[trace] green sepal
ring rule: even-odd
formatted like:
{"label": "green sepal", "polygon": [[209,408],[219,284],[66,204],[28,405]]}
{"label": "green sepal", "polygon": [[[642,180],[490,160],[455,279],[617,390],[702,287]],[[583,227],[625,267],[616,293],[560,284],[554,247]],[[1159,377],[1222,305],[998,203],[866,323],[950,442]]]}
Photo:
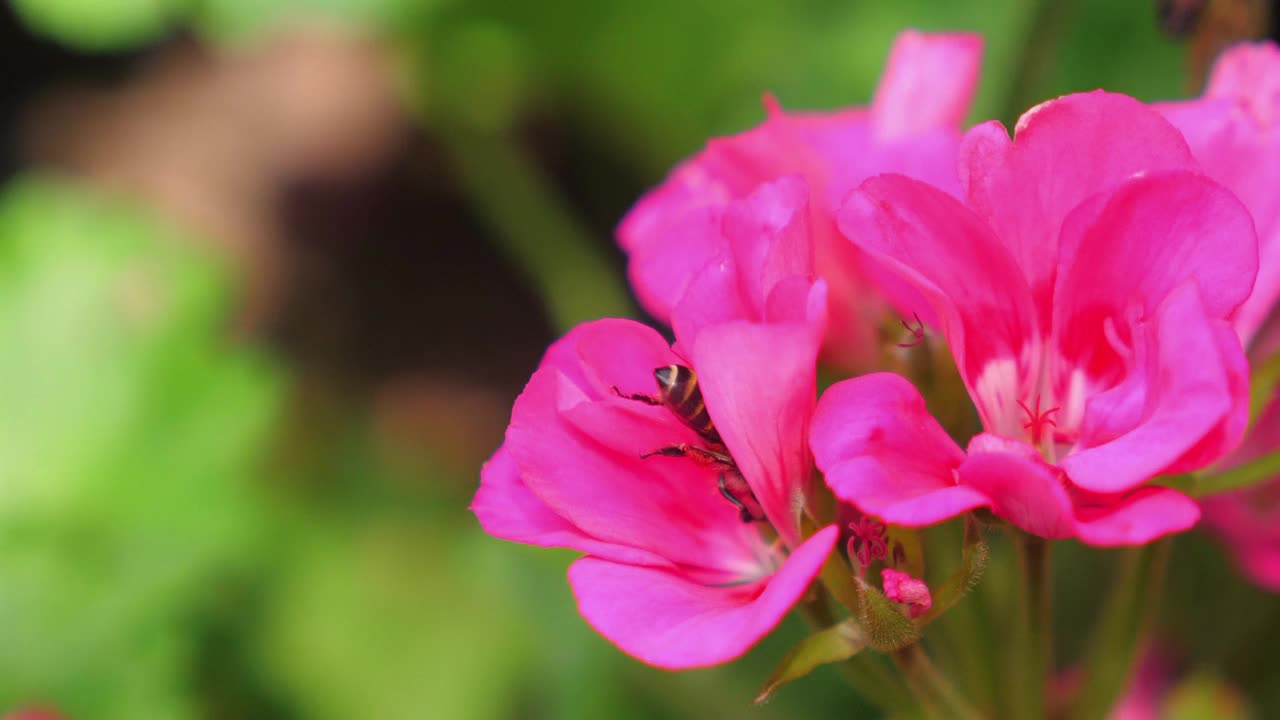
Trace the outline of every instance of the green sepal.
{"label": "green sepal", "polygon": [[847,660],[868,646],[868,636],[856,619],[851,617],[835,625],[810,635],[799,642],[770,675],[763,684],[753,702],[757,704],[767,701],[778,688],[792,681],[804,677],[821,665]]}
{"label": "green sepal", "polygon": [[868,645],[874,649],[884,652],[891,652],[906,646],[918,640],[920,636],[920,628],[901,612],[898,605],[885,597],[882,592],[860,578],[855,578],[858,595],[857,615],[868,638]]}
{"label": "green sepal", "polygon": [[943,582],[931,590],[932,608],[916,622],[922,626],[931,622],[955,604],[979,582],[986,568],[989,556],[989,548],[983,539],[978,521],[970,516],[966,516],[961,561],[959,568]]}

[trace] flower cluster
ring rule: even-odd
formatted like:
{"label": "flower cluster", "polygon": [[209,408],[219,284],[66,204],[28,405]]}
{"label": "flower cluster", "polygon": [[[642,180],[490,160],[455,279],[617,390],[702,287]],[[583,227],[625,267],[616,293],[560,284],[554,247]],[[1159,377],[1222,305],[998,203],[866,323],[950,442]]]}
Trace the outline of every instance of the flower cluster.
{"label": "flower cluster", "polygon": [[[1250,367],[1275,349],[1263,341],[1280,286],[1280,175],[1280,52],[1272,45],[1237,47],[1222,60],[1203,99],[1154,106],[1104,90],[1065,96],[1031,108],[1010,132],[995,120],[961,130],[978,76],[981,41],[972,35],[900,35],[870,108],[790,114],[769,98],[762,126],[711,142],[638,202],[617,231],[636,296],[675,338],[630,320],[605,319],[578,326],[551,347],[515,404],[504,444],[485,467],[473,508],[485,530],[506,540],[582,551],[568,575],[583,618],[627,653],[656,666],[684,669],[727,661],[746,651],[795,605],[814,601],[814,579],[861,621],[871,647],[897,647],[876,628],[924,625],[956,599],[923,578],[909,530],[965,516],[965,528],[998,525],[1044,539],[1072,538],[1099,547],[1140,545],[1196,525],[1203,509],[1182,480],[1267,456],[1280,441],[1280,404],[1274,403],[1241,447],[1250,422]],[[1280,588],[1280,493],[1267,487],[1203,502],[1205,515],[1238,547],[1253,573]],[[910,357],[953,358],[951,373],[981,427],[964,428],[931,413]],[[818,395],[818,367],[842,379]]]}

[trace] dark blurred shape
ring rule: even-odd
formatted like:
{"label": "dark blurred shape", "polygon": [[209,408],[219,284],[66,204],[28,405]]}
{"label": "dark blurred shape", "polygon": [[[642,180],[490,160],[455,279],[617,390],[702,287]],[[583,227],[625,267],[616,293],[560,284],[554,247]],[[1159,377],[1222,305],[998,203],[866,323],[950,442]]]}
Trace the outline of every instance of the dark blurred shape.
{"label": "dark blurred shape", "polygon": [[[109,89],[84,84],[50,94],[27,116],[26,153],[35,164],[68,170],[114,192],[144,200],[212,244],[233,261],[243,278],[240,327],[279,345],[303,369],[360,395],[390,378],[442,374],[461,383],[495,387],[503,398],[514,396],[551,336],[539,300],[489,242],[457,186],[436,139],[412,128],[394,89],[387,50],[359,31],[320,24],[282,30],[245,49],[218,49],[187,41],[173,42],[150,56],[130,83]],[[493,442],[493,431],[478,435]]]}
{"label": "dark blurred shape", "polygon": [[7,181],[19,169],[21,156],[18,129],[24,118],[21,110],[50,87],[72,78],[83,84],[104,88],[121,85],[152,49],[146,47],[115,53],[99,53],[91,56],[77,53],[54,41],[33,35],[20,22],[11,3],[2,3],[0,7],[0,66],[7,70],[0,74],[0,105],[6,109],[0,116],[0,181]]}
{"label": "dark blurred shape", "polygon": [[1163,31],[1173,37],[1183,37],[1191,33],[1199,21],[1209,0],[1157,0],[1157,13],[1160,26]]}
{"label": "dark blurred shape", "polygon": [[1235,43],[1274,35],[1276,30],[1273,25],[1280,2],[1273,0],[1158,0],[1156,6],[1159,25],[1165,33],[1178,38],[1188,38],[1187,62],[1188,74],[1186,90],[1195,94],[1204,85],[1213,62],[1222,50]]}
{"label": "dark blurred shape", "polygon": [[408,476],[419,477],[432,474],[469,478],[464,493],[470,497],[472,475],[503,441],[503,430],[510,413],[510,395],[491,386],[455,373],[438,372],[395,379],[382,385],[374,398],[375,427],[384,456],[398,467],[405,467]]}
{"label": "dark blurred shape", "polygon": [[307,365],[331,374],[340,372],[365,388],[391,378],[430,370],[459,375],[516,393],[550,337],[538,298],[518,281],[515,269],[494,252],[460,196],[432,138],[416,134],[402,155],[375,174],[347,179],[301,178],[287,186],[282,201],[286,253],[296,265],[271,333],[296,357]]}
{"label": "dark blurred shape", "polygon": [[245,279],[245,326],[257,327],[275,304],[288,260],[280,255],[280,228],[276,203],[282,187],[302,176],[339,177],[366,174],[388,161],[404,134],[404,124],[380,48],[360,35],[324,26],[303,26],[277,35],[248,51],[220,51],[189,42],[172,43],[149,58],[127,85],[109,88],[80,84],[48,95],[27,117],[25,142],[33,162],[70,171],[108,189],[146,202],[214,244],[236,263]]}

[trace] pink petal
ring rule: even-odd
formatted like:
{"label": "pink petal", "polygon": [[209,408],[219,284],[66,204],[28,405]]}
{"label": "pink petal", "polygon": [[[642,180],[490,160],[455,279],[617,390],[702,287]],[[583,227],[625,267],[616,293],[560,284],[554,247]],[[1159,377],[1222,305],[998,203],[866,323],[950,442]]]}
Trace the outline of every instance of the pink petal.
{"label": "pink petal", "polygon": [[789,556],[775,575],[742,585],[710,586],[695,582],[675,571],[619,564],[589,557],[576,561],[568,573],[580,612],[590,625],[625,652],[649,664],[669,669],[684,669],[718,664],[737,658],[777,625],[808,587],[832,549],[838,536],[837,526],[828,526],[807,540]]}
{"label": "pink petal", "polygon": [[[900,172],[923,179],[954,194],[959,192],[954,163],[960,135],[955,126],[972,91],[979,43],[973,36],[935,35],[904,35],[878,99],[879,115],[890,120],[874,129],[867,111],[855,108],[831,112],[787,113],[770,99],[765,123],[743,133],[710,141],[702,152],[678,166],[663,184],[642,198],[619,226],[617,238],[629,257],[628,274],[642,305],[657,318],[666,322],[687,290],[697,286],[696,274],[717,256],[722,244],[720,220],[726,205],[764,183],[791,174],[803,175],[812,193],[810,223],[814,236],[815,269],[829,284],[832,325],[824,350],[825,360],[846,367],[868,367],[878,357],[878,327],[886,308],[877,285],[878,269],[863,267],[868,261],[836,231],[832,215],[846,194],[866,177],[883,172]],[[904,109],[913,121],[921,121],[921,131],[887,137],[884,129],[904,116]],[[946,81],[924,82],[938,65],[947,65]],[[913,109],[907,105],[918,94],[930,101]]]}
{"label": "pink petal", "polygon": [[[625,321],[599,321],[581,326],[553,348],[514,405],[505,449],[519,469],[522,482],[549,509],[586,534],[600,541],[639,548],[678,563],[737,572],[755,564],[759,540],[753,528],[740,522],[734,509],[717,491],[717,470],[686,458],[640,457],[644,454],[674,443],[703,444],[700,438],[665,408],[618,397],[606,388],[613,383],[626,392],[641,392],[652,386],[653,359],[661,356],[665,341],[643,326]],[[590,385],[585,389],[574,382],[574,375]],[[632,352],[641,358],[620,356]]]}
{"label": "pink petal", "polygon": [[987,497],[955,483],[955,469],[964,461],[964,454],[929,413],[918,391],[905,378],[889,373],[877,373],[837,383],[824,393],[814,413],[811,443],[817,463],[836,496],[892,524],[915,526],[931,524],[988,503]]}
{"label": "pink petal", "polygon": [[679,349],[686,352],[702,327],[736,320],[759,322],[806,322],[808,318],[807,297],[814,278],[813,263],[814,241],[809,222],[808,195],[804,180],[798,176],[787,176],[780,180],[763,184],[747,197],[728,204],[723,223],[724,248],[700,270],[671,317]]}
{"label": "pink petal", "polygon": [[1246,107],[1262,127],[1269,128],[1280,119],[1280,75],[1276,74],[1280,67],[1280,49],[1273,42],[1240,43],[1225,51],[1215,63],[1206,92],[1208,96],[1234,99]]}
{"label": "pink petal", "polygon": [[[1092,396],[1087,403],[1076,451],[1059,462],[1074,483],[1092,492],[1110,493],[1127,491],[1174,466],[1221,423],[1234,421],[1233,405],[1241,401],[1234,391],[1230,372],[1244,362],[1237,347],[1235,360],[1223,361],[1223,322],[1209,317],[1194,281],[1174,290],[1157,312],[1153,322],[1138,328],[1135,341],[1143,345],[1142,359],[1126,382],[1140,384],[1141,412],[1135,413],[1132,397],[1103,392]],[[1131,418],[1135,425],[1126,430],[1114,421],[1115,417]],[[1225,444],[1239,440],[1223,436],[1219,454],[1229,449]]]}
{"label": "pink petal", "polygon": [[741,280],[744,295],[753,299],[753,306],[762,311],[764,298],[780,280],[793,276],[814,277],[813,242],[809,224],[809,193],[807,183],[801,175],[790,175],[762,185],[741,201],[730,205],[724,218],[723,233],[727,241],[731,255],[738,260],[745,273]]}
{"label": "pink petal", "polygon": [[862,456],[839,462],[824,472],[827,483],[837,497],[856,506],[862,512],[879,518],[888,523],[908,527],[921,527],[935,524],[973,509],[990,505],[990,499],[983,493],[965,485],[948,484],[953,482],[954,474],[932,476],[916,475],[906,476],[894,474],[892,466],[873,456]]}
{"label": "pink petal", "polygon": [[1087,203],[1065,220],[1061,235],[1061,257],[1054,301],[1055,329],[1064,352],[1070,359],[1079,347],[1092,345],[1088,338],[1101,338],[1101,320],[1108,315],[1117,316],[1132,306],[1140,307],[1144,317],[1151,317],[1168,295],[1191,278],[1198,279],[1206,311],[1213,317],[1227,318],[1250,293],[1257,270],[1257,245],[1249,212],[1227,189],[1200,174],[1180,171],[1150,174],[1126,180],[1103,202]]}
{"label": "pink petal", "polygon": [[[672,312],[700,268],[717,256],[722,246],[720,231],[723,203],[729,195],[718,182],[707,177],[699,165],[691,161],[680,165],[665,183],[641,198],[623,220],[617,231],[619,243],[628,255],[628,280],[643,308],[660,321],[669,324]],[[707,197],[723,199],[715,203]]]}
{"label": "pink petal", "polygon": [[1180,168],[1193,170],[1197,167],[1181,134],[1155,111],[1127,96],[1097,91],[1066,96],[1037,105],[1020,118],[1013,141],[997,121],[976,126],[966,134],[960,150],[960,177],[970,207],[989,224],[1021,267],[1042,312],[1041,321],[1045,327],[1058,257],[1058,231],[1065,217],[1086,198],[1110,188],[1135,173]]}
{"label": "pink petal", "polygon": [[653,369],[682,361],[670,348],[663,337],[650,327],[631,320],[610,318],[579,324],[549,347],[539,368],[556,368],[588,399],[597,400],[616,397],[611,386],[618,386],[622,392],[653,394],[657,389]]}
{"label": "pink petal", "polygon": [[881,372],[839,382],[827,389],[819,401],[813,415],[811,443],[818,466],[825,472],[840,462],[863,456],[883,457],[896,476],[949,477],[964,459],[964,453],[928,411],[918,390],[906,379],[896,374]]}
{"label": "pink petal", "polygon": [[1254,220],[1259,240],[1259,275],[1252,294],[1236,314],[1235,323],[1239,336],[1248,344],[1280,297],[1280,194],[1273,191],[1280,183],[1280,137],[1276,125],[1280,112],[1280,50],[1273,43],[1239,44],[1222,54],[1217,62],[1205,97],[1189,101],[1156,105],[1183,134],[1207,175],[1227,186],[1248,208]]}
{"label": "pink petal", "polygon": [[958,128],[969,109],[979,75],[983,41],[979,35],[930,33],[907,30],[898,35],[876,92],[871,113],[878,132],[883,137],[890,138],[914,135],[938,128]]}
{"label": "pink petal", "polygon": [[[1021,434],[1021,425],[1002,427],[996,421],[1019,418],[1016,405],[1019,380],[1038,376],[1040,334],[1029,289],[1015,261],[981,220],[956,200],[931,186],[902,176],[886,175],[866,181],[848,200],[838,215],[842,231],[888,268],[910,281],[931,305],[987,428],[1010,435]],[[984,372],[995,363],[1000,364],[991,371],[1002,381],[997,388],[984,381]]]}
{"label": "pink petal", "polygon": [[481,484],[470,506],[484,530],[491,535],[510,541],[545,547],[555,547],[575,549],[602,558],[622,563],[672,567],[671,561],[644,550],[600,541],[586,534],[548,508],[522,482],[517,468],[504,448],[500,448],[481,470]]}
{"label": "pink petal", "polygon": [[970,453],[959,469],[960,482],[990,498],[990,507],[995,514],[1027,532],[1042,537],[1052,539],[1071,537],[1074,533],[1071,501],[1059,477],[1059,471],[1042,460],[1030,450],[988,452],[982,450],[981,434],[970,447]]}
{"label": "pink petal", "polygon": [[1240,551],[1237,558],[1243,573],[1252,582],[1259,587],[1269,592],[1280,593],[1280,546],[1248,547]]}
{"label": "pink petal", "polygon": [[1220,422],[1165,472],[1175,473],[1199,470],[1217,462],[1234,449],[1238,450],[1249,423],[1251,397],[1250,392],[1250,370],[1246,356],[1241,350],[1239,336],[1225,323],[1213,321],[1211,325],[1217,342],[1217,360],[1226,375],[1227,390],[1230,400],[1229,410]]}
{"label": "pink petal", "polygon": [[698,371],[707,409],[727,448],[784,542],[794,545],[800,535],[796,522],[796,501],[802,499],[812,471],[808,440],[809,424],[816,396],[816,362],[821,340],[821,325],[732,323],[704,328],[694,341],[692,359]]}
{"label": "pink petal", "polygon": [[1078,509],[1075,530],[1077,537],[1085,544],[1103,547],[1142,545],[1168,534],[1185,531],[1193,527],[1200,519],[1200,511],[1194,500],[1172,489],[1159,487],[1143,487],[1120,500],[1112,501],[1100,507],[1083,507]]}

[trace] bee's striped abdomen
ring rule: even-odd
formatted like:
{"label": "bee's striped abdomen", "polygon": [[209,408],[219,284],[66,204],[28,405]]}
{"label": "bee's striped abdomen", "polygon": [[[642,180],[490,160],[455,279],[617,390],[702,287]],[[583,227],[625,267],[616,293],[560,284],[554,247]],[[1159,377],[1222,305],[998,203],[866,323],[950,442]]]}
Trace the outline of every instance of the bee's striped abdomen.
{"label": "bee's striped abdomen", "polygon": [[681,365],[670,365],[655,369],[654,373],[663,403],[683,422],[709,442],[720,444],[721,439],[711,420],[697,382],[697,378],[692,369]]}

